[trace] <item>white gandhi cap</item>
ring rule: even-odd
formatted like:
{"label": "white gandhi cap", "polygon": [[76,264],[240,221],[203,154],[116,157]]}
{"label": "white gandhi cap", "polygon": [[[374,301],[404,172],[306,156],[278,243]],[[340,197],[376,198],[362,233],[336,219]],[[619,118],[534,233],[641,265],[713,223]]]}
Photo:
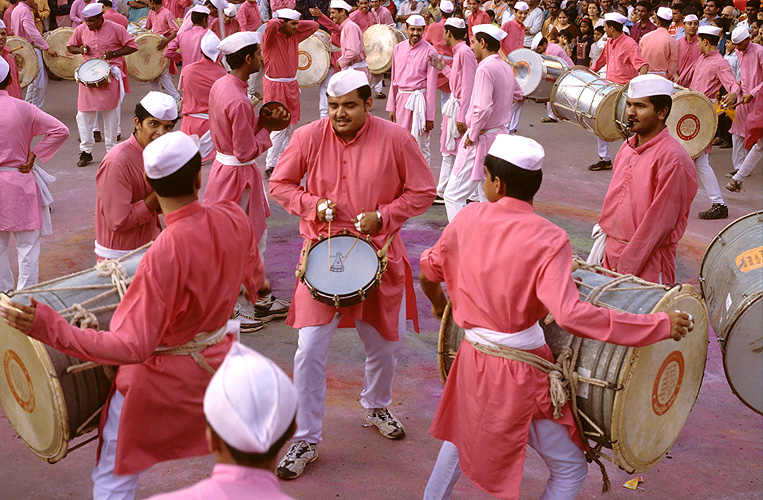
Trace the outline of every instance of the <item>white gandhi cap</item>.
{"label": "white gandhi cap", "polygon": [[455,28],[462,29],[466,29],[466,24],[464,20],[460,18],[456,17],[450,17],[452,18],[448,18],[444,24],[446,26],[451,26]]}
{"label": "white gandhi cap", "polygon": [[517,135],[499,134],[488,151],[488,155],[502,159],[520,168],[530,171],[536,171],[541,170],[542,165],[545,154],[542,146],[535,140]]}
{"label": "white gandhi cap", "polygon": [[348,12],[352,10],[352,7],[346,2],[342,0],[332,0],[330,3],[330,9],[342,9],[347,11]]}
{"label": "white gandhi cap", "polygon": [[672,9],[668,7],[659,7],[657,10],[657,17],[658,17],[664,20],[668,21],[672,20],[673,15],[672,14]]}
{"label": "white gandhi cap", "polygon": [[276,16],[280,19],[299,20],[301,15],[298,11],[292,9],[284,8],[285,9],[280,9],[276,11]]}
{"label": "white gandhi cap", "polygon": [[0,21],[0,29],[6,29],[6,27],[5,23],[1,20]]}
{"label": "white gandhi cap", "polygon": [[140,102],[141,106],[152,116],[160,120],[170,121],[175,120],[178,116],[177,107],[177,103],[174,98],[164,93],[156,91],[150,91]]}
{"label": "white gandhi cap", "polygon": [[720,36],[722,30],[720,27],[710,26],[712,25],[707,25],[705,26],[700,26],[698,29],[698,34],[702,34],[716,36]]}
{"label": "white gandhi cap", "polygon": [[623,25],[627,22],[627,18],[621,14],[617,13],[607,13],[604,17],[605,21],[610,21],[618,23]]}
{"label": "white gandhi cap", "polygon": [[161,179],[173,174],[189,162],[199,151],[199,145],[197,136],[191,137],[180,131],[165,134],[148,144],[143,151],[144,170],[149,179]]}
{"label": "white gandhi cap", "polygon": [[442,0],[439,7],[442,13],[443,12],[447,13],[451,13],[454,11],[455,7],[453,3],[449,0]]}
{"label": "white gandhi cap", "polygon": [[746,25],[741,25],[736,28],[732,31],[731,38],[732,43],[740,43],[746,39],[750,36],[748,28]]}
{"label": "white gandhi cap", "polygon": [[539,46],[542,39],[544,38],[542,33],[538,32],[533,38],[533,39],[531,43],[531,50],[535,51],[538,47]]}
{"label": "white gandhi cap", "polygon": [[514,9],[517,11],[529,11],[529,6],[525,1],[520,1],[515,4]]}
{"label": "white gandhi cap", "polygon": [[92,3],[86,5],[82,11],[82,17],[85,18],[95,17],[96,16],[103,13],[103,5],[99,3],[95,2],[90,2]]}
{"label": "white gandhi cap", "polygon": [[471,31],[475,34],[479,33],[483,33],[491,37],[500,42],[504,38],[507,36],[507,33],[498,27],[492,24],[481,24],[473,27]]}
{"label": "white gandhi cap", "polygon": [[348,69],[334,74],[329,81],[327,89],[327,94],[332,97],[339,97],[347,94],[358,88],[369,85],[368,79],[364,72],[352,69]]}
{"label": "white gandhi cap", "polygon": [[209,0],[209,1],[213,6],[219,10],[224,10],[228,5],[228,4],[227,0]]}
{"label": "white gandhi cap", "polygon": [[5,80],[10,72],[10,67],[8,63],[6,62],[4,58],[0,57],[0,82]]}
{"label": "white gandhi cap", "polygon": [[208,7],[201,5],[195,5],[191,10],[191,12],[195,12],[204,14],[209,15],[210,11]]}
{"label": "white gandhi cap", "polygon": [[217,49],[220,42],[219,37],[212,31],[208,30],[202,38],[200,44],[200,49],[202,53],[208,57],[213,61],[217,61],[219,57],[221,52]]}
{"label": "white gandhi cap", "polygon": [[229,4],[224,10],[224,14],[229,17],[234,17],[237,15],[238,11],[238,5],[234,4]]}
{"label": "white gandhi cap", "polygon": [[217,49],[224,54],[232,54],[248,46],[259,44],[261,43],[261,33],[257,32],[238,32],[228,36],[218,44]]}
{"label": "white gandhi cap", "polygon": [[409,26],[421,27],[425,27],[426,23],[423,17],[419,15],[412,15],[410,16],[409,16],[406,22]]}
{"label": "white gandhi cap", "polygon": [[684,23],[693,21],[697,21],[699,20],[697,16],[694,14],[690,14],[686,16],[685,16],[683,20]]}
{"label": "white gandhi cap", "polygon": [[665,78],[654,74],[638,75],[630,81],[628,86],[627,97],[636,99],[646,97],[660,95],[671,95],[673,90],[673,83]]}
{"label": "white gandhi cap", "polygon": [[212,378],[206,391],[203,403],[204,414],[209,424],[218,436],[229,445],[238,450],[247,453],[265,453],[286,433],[295,418],[297,406],[297,390],[287,375],[271,360],[236,341],[232,346],[224,360]]}

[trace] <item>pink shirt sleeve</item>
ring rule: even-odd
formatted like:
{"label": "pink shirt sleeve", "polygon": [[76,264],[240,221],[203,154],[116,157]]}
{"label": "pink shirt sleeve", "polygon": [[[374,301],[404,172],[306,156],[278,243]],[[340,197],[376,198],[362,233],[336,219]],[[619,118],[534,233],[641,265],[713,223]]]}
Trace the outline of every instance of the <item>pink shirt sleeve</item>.
{"label": "pink shirt sleeve", "polygon": [[470,116],[467,117],[469,129],[468,133],[471,141],[476,142],[480,132],[490,116],[493,105],[492,97],[493,95],[493,83],[489,73],[478,69],[475,75],[474,81],[474,85],[470,107]]}
{"label": "pink shirt sleeve", "polygon": [[34,109],[33,123],[32,130],[34,136],[43,135],[46,136],[32,148],[32,152],[43,162],[49,161],[60,148],[69,136],[69,130],[63,123],[54,117],[38,109]]}
{"label": "pink shirt sleeve", "polygon": [[[427,73],[427,82],[425,98],[426,98],[426,121],[432,122],[435,120],[437,101],[437,90],[438,70],[427,61],[426,67]],[[436,50],[431,46],[431,55],[437,56]]]}
{"label": "pink shirt sleeve", "polygon": [[119,165],[115,165],[109,169],[112,159],[105,159],[104,164],[99,167],[99,171],[96,176],[96,188],[102,193],[101,202],[103,219],[111,232],[116,233],[128,231],[142,225],[155,221],[155,214],[149,211],[143,199],[132,203],[133,193],[133,187],[129,178],[125,176]]}

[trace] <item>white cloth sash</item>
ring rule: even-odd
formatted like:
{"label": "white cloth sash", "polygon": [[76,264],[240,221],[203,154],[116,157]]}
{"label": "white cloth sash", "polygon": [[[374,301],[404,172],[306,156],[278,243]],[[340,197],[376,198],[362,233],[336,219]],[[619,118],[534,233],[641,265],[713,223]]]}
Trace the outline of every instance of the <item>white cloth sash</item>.
{"label": "white cloth sash", "polygon": [[411,94],[405,105],[405,108],[413,112],[413,116],[411,128],[411,133],[415,136],[421,135],[424,131],[426,120],[426,102],[424,97],[425,89],[419,89],[415,90],[400,90],[400,94]]}
{"label": "white cloth sash", "polygon": [[443,55],[441,55],[441,59],[444,61],[450,61],[454,60],[453,56]]}
{"label": "white cloth sash", "polygon": [[443,116],[447,117],[446,128],[446,148],[449,150],[455,150],[456,146],[456,139],[462,135],[458,132],[457,125],[457,119],[460,109],[460,99],[451,96],[444,105],[442,111]]}
{"label": "white cloth sash", "polygon": [[[240,339],[240,320],[228,320],[227,323],[220,328],[216,330],[212,336],[209,336],[209,332],[202,332],[197,334],[189,343],[198,341],[202,339],[206,343],[211,344],[220,343],[226,334],[230,333],[234,335],[237,341]],[[181,346],[158,346],[154,352],[157,353],[161,353],[173,350]],[[187,355],[190,353],[184,352],[180,352],[171,354],[175,355]]]}
{"label": "white cloth sash", "polygon": [[519,332],[511,333],[504,333],[478,327],[475,328],[465,329],[465,339],[471,342],[488,346],[498,346],[514,348],[524,350],[530,350],[540,348],[546,343],[543,331],[538,321],[528,328]]}
{"label": "white cloth sash", "polygon": [[117,80],[119,84],[120,94],[119,102],[123,101],[125,93],[124,84],[121,71],[119,67],[112,65],[111,64],[110,69],[111,73]]}
{"label": "white cloth sash", "polygon": [[286,83],[293,82],[297,80],[296,76],[291,78],[272,78],[266,75],[263,77],[270,81],[275,82]]}
{"label": "white cloth sash", "polygon": [[134,251],[132,250],[117,250],[108,248],[101,245],[96,241],[94,241],[94,253],[99,257],[106,259],[110,259],[115,260],[120,258]]}
{"label": "white cloth sash", "polygon": [[[50,189],[52,184],[56,179],[56,177],[48,173],[36,164],[34,164],[30,173],[34,176],[36,182],[40,193],[41,210],[42,214],[41,236],[52,235],[52,221],[49,207],[54,200]],[[0,171],[7,172],[19,172],[18,168],[14,167],[0,167]]]}
{"label": "white cloth sash", "polygon": [[351,68],[356,69],[364,68],[368,67],[367,61],[365,60],[362,61],[357,63],[352,64]]}
{"label": "white cloth sash", "polygon": [[588,264],[595,265],[602,265],[605,252],[607,235],[602,229],[598,223],[593,226],[591,238],[595,240],[590,253],[586,261]]}
{"label": "white cloth sash", "polygon": [[209,120],[209,114],[207,113],[189,113],[188,116],[189,116],[201,119]]}
{"label": "white cloth sash", "polygon": [[240,162],[235,156],[231,155],[227,155],[217,151],[216,156],[216,160],[223,164],[233,166],[246,166],[251,165],[255,163],[255,159],[247,162]]}

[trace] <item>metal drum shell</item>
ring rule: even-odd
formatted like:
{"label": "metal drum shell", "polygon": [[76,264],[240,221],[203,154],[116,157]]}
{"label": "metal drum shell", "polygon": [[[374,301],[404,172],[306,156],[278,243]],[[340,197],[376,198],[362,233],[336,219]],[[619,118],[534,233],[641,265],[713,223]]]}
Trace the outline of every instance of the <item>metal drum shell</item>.
{"label": "metal drum shell", "polygon": [[40,70],[39,61],[37,54],[33,45],[24,38],[16,36],[7,36],[6,45],[14,59],[19,73],[20,87],[25,87],[34,82]]}
{"label": "metal drum shell", "polygon": [[75,29],[68,27],[62,27],[55,30],[47,32],[43,37],[48,44],[59,54],[64,54],[57,57],[53,57],[49,55],[47,51],[43,51],[43,60],[48,69],[51,73],[59,78],[67,80],[75,80],[76,69],[85,61],[81,54],[69,54],[66,48],[66,46]]}
{"label": "metal drum shell", "polygon": [[397,44],[407,39],[407,35],[402,31],[390,26],[380,24],[376,24],[369,27],[365,32],[363,36],[364,46],[367,56],[366,60],[368,64],[369,72],[373,74],[382,74],[390,70],[392,63],[392,56],[394,48]]}
{"label": "metal drum shell", "polygon": [[330,41],[327,45],[326,37],[319,35],[320,30],[299,43],[298,52],[298,60],[296,77],[300,88],[310,88],[321,84],[327,75],[331,66]]}
{"label": "metal drum shell", "polygon": [[142,33],[135,37],[136,44],[138,45],[138,51],[125,56],[126,68],[128,75],[137,81],[142,82],[150,82],[161,76],[164,71],[169,65],[169,60],[163,56],[163,52],[157,49],[158,44],[163,40],[162,36],[152,32]]}
{"label": "metal drum shell", "polygon": [[542,100],[549,100],[556,80],[569,68],[568,64],[562,59],[553,55],[539,54],[527,48],[522,48],[512,51],[508,56],[508,60],[513,69],[514,75],[523,92],[525,97]]}
{"label": "metal drum shell", "polygon": [[719,232],[707,247],[701,262],[699,279],[704,298],[707,305],[710,319],[721,347],[725,374],[734,394],[746,405],[758,413],[763,413],[763,331],[761,324],[763,305],[763,212],[755,212],[735,220]]}

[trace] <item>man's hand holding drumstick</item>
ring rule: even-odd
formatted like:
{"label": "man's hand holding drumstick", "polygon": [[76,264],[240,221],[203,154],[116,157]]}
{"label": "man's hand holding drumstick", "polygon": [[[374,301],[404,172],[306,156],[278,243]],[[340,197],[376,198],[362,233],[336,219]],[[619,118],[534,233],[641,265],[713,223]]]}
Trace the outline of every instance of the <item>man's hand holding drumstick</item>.
{"label": "man's hand holding drumstick", "polygon": [[23,305],[11,300],[6,294],[0,294],[0,314],[7,324],[23,333],[28,332],[35,318],[37,302],[34,298],[30,296],[30,306]]}
{"label": "man's hand holding drumstick", "polygon": [[321,198],[316,205],[316,217],[318,221],[325,222],[329,222],[333,221],[334,215],[336,212],[336,204],[328,199]]}
{"label": "man's hand holding drumstick", "polygon": [[670,336],[674,341],[679,341],[694,329],[694,323],[692,315],[688,313],[676,310],[676,311],[667,312],[671,323],[671,329]]}

